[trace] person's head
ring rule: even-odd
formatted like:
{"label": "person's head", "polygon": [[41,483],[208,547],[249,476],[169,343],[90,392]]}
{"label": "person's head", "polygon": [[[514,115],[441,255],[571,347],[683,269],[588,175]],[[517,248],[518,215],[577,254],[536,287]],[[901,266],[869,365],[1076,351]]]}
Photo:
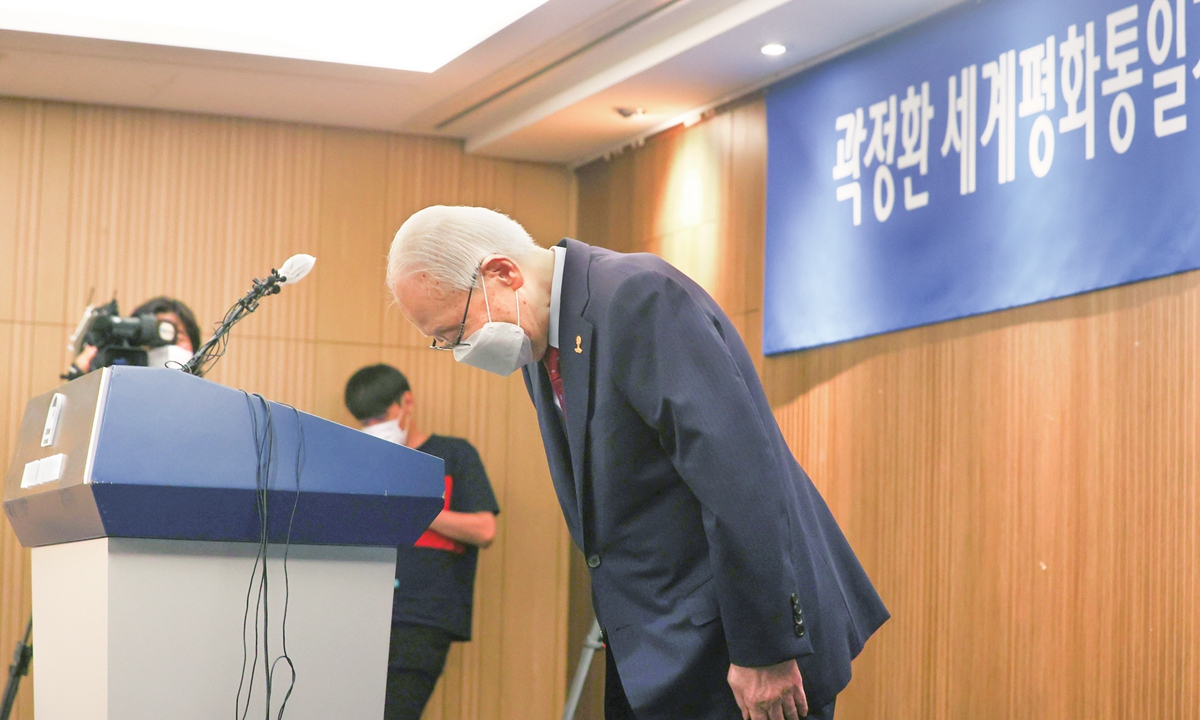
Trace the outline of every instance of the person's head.
{"label": "person's head", "polygon": [[[477,207],[431,206],[412,215],[397,232],[389,253],[387,283],[405,317],[439,346],[447,350],[457,345],[456,358],[474,365],[463,357],[469,349],[467,340],[487,325],[497,325],[489,330],[506,335],[507,349],[519,354],[523,365],[544,352],[545,331],[529,308],[527,287],[539,254],[548,255],[517,222],[499,212]],[[520,327],[526,338],[516,337],[513,325]]]}
{"label": "person's head", "polygon": [[[364,428],[381,423],[402,420],[401,416],[411,416],[414,401],[408,380],[398,369],[386,364],[378,364],[361,368],[351,376],[345,387],[344,399],[346,407]],[[408,423],[400,423],[406,427]]]}
{"label": "person's head", "polygon": [[518,263],[529,258],[539,248],[520,224],[501,213],[481,207],[437,205],[425,208],[409,217],[396,234],[389,253],[387,283],[393,291],[411,282],[414,275],[424,276],[439,292],[467,291],[471,286],[481,262],[490,255],[504,256]]}
{"label": "person's head", "polygon": [[172,323],[176,330],[176,339],[174,344],[190,352],[195,352],[201,345],[200,329],[194,315],[188,306],[179,300],[163,296],[159,296],[150,299],[133,310],[132,315],[154,314],[159,320]]}

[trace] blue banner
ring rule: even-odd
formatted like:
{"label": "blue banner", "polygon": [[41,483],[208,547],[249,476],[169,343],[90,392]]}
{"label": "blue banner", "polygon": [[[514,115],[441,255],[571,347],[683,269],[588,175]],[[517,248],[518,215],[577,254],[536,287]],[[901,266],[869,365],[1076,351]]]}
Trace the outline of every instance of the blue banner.
{"label": "blue banner", "polygon": [[1055,0],[987,0],[962,5],[781,82],[767,92],[768,147],[764,353],[781,353],[1040,301],[1200,267],[1200,0]]}

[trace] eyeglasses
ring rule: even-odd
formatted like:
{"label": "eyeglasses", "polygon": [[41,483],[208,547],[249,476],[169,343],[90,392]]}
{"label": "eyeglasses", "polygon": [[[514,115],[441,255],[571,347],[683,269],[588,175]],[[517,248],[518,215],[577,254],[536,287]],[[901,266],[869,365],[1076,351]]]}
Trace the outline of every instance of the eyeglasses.
{"label": "eyeglasses", "polygon": [[446,351],[450,351],[461,345],[461,341],[465,330],[465,324],[469,311],[470,303],[475,283],[478,278],[482,263],[477,268],[473,276],[458,334],[453,342],[445,344],[439,344],[435,337],[429,349]]}

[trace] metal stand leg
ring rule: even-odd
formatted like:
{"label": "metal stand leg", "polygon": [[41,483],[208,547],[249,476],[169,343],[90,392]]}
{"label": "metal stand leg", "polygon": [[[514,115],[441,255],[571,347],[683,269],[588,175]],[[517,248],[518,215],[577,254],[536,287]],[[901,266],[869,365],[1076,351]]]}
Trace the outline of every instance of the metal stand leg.
{"label": "metal stand leg", "polygon": [[601,639],[602,632],[598,622],[594,620],[592,628],[585,641],[575,675],[570,686],[562,717],[562,720],[573,720],[576,712],[595,652],[606,648]]}
{"label": "metal stand leg", "polygon": [[10,667],[8,680],[3,697],[0,701],[0,720],[7,720],[10,716],[19,686],[21,677],[27,674],[32,657],[32,647],[30,640],[32,625],[32,617],[28,623],[23,641],[19,641],[15,650],[13,663]]}

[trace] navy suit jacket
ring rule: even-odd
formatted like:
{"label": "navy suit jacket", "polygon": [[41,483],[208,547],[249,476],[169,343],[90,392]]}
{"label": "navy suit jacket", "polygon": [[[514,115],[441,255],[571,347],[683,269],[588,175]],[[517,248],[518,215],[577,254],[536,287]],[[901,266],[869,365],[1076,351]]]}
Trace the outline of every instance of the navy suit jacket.
{"label": "navy suit jacket", "polygon": [[640,720],[741,717],[726,679],[729,664],[765,666],[797,658],[810,708],[824,707],[850,681],[852,659],[889,615],[819,493],[786,446],[744,343],[728,318],[703,289],[656,255],[616,253],[567,239],[559,318],[559,366],[564,385],[564,413],[559,413],[546,369],[538,362],[522,370],[537,412],[553,482],[572,537],[589,561],[596,614],[606,633],[626,694]]}

